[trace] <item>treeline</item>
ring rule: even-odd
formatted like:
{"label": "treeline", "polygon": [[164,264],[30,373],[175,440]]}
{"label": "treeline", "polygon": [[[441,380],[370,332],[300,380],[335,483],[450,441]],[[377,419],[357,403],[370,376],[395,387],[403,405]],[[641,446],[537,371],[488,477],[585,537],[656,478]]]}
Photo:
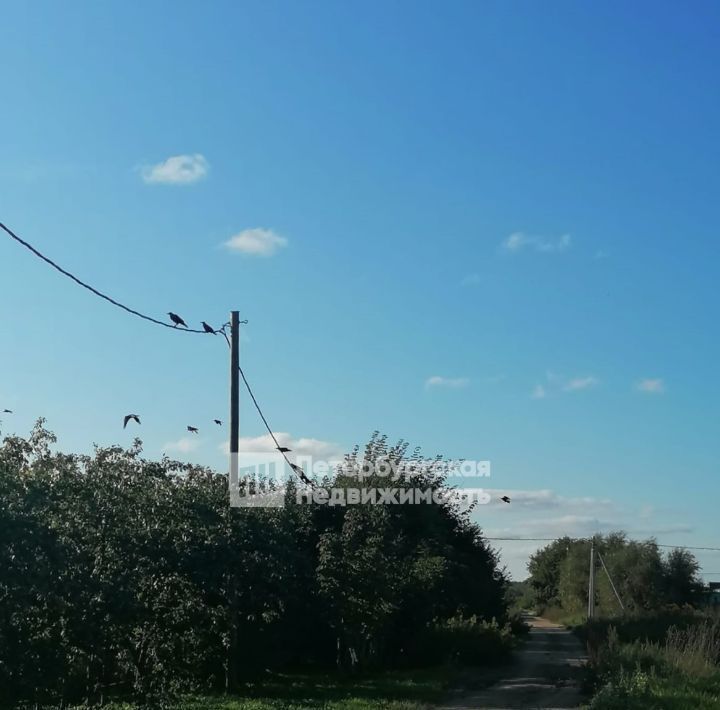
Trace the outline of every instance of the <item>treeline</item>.
{"label": "treeline", "polygon": [[[593,537],[596,552],[595,589],[595,602],[599,614],[616,614],[619,610],[619,605],[609,580],[600,562],[601,557],[626,610],[633,612],[652,611],[668,605],[693,605],[699,603],[702,584],[698,575],[699,565],[690,551],[678,548],[662,554],[655,540],[637,541],[629,540],[623,532]],[[558,608],[571,615],[587,609],[589,576],[590,540],[564,537],[553,542],[532,555],[528,564],[529,576],[526,603],[539,609]]]}
{"label": "treeline", "polygon": [[[357,505],[345,507],[298,503],[291,483],[284,508],[229,508],[227,477],[204,468],[168,460],[150,461],[143,458],[140,441],[128,450],[118,447],[97,449],[93,456],[58,454],[51,449],[55,441],[40,421],[29,438],[7,437],[0,448],[0,699],[4,705],[99,702],[111,695],[131,693],[146,704],[186,690],[231,690],[268,669],[348,667],[396,667],[444,661],[454,650],[447,631],[460,628],[464,639],[501,628],[486,621],[506,622],[505,577],[495,554],[466,514],[450,503],[425,505]],[[384,437],[375,435],[365,449],[352,452],[349,460],[419,460],[419,452],[408,454],[406,444],[389,445]],[[436,487],[444,483],[420,475],[403,486]],[[338,477],[332,485],[358,485]],[[371,479],[363,485],[387,485]]]}

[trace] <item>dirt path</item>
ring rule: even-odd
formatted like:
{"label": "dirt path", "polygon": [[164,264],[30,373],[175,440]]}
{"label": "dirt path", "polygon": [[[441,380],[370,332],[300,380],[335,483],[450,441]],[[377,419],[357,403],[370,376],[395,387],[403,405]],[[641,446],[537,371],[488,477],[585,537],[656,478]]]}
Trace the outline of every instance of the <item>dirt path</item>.
{"label": "dirt path", "polygon": [[514,663],[502,675],[500,680],[489,687],[458,698],[441,706],[440,710],[476,710],[535,709],[552,710],[556,708],[578,708],[582,701],[580,689],[580,667],[587,658],[582,645],[571,632],[561,626],[537,617],[529,617],[525,620],[532,626],[526,645],[518,650]]}

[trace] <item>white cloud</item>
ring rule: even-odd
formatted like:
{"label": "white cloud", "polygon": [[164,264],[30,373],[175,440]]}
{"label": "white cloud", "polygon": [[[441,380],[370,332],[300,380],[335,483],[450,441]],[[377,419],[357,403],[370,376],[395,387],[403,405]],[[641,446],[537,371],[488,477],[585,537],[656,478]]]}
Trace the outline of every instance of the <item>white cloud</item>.
{"label": "white cloud", "polygon": [[[323,460],[333,460],[343,458],[345,451],[341,446],[335,443],[308,437],[295,438],[285,432],[274,432],[280,445],[291,449],[291,455],[311,456],[316,459]],[[271,436],[267,434],[256,437],[241,437],[239,443],[239,451],[244,452],[272,453],[276,452],[276,445]],[[230,451],[228,442],[224,442],[220,447],[221,451],[226,454]]]}
{"label": "white cloud", "polygon": [[195,436],[191,437],[184,437],[176,441],[167,443],[162,447],[162,451],[170,453],[179,453],[186,454],[197,450],[202,442],[203,441]]}
{"label": "white cloud", "polygon": [[655,379],[642,379],[637,383],[636,388],[639,391],[648,394],[661,394],[665,392],[665,385],[663,380],[659,378]]}
{"label": "white cloud", "polygon": [[[674,512],[666,510],[660,511],[642,502],[635,504],[622,498],[618,500],[589,496],[564,496],[551,489],[485,489],[491,496],[491,503],[476,507],[472,517],[482,526],[484,535],[493,538],[513,538],[513,540],[491,542],[501,553],[501,562],[507,565],[515,580],[527,577],[526,565],[530,555],[548,543],[544,539],[555,539],[566,535],[572,537],[587,537],[599,532],[625,531],[631,539],[640,539],[667,534],[681,535],[693,532],[693,527],[681,520],[668,518]],[[505,494],[511,499],[510,505],[499,500]],[[543,538],[539,541],[525,540],[514,538]]]}
{"label": "white cloud", "polygon": [[185,185],[194,183],[206,177],[209,170],[209,164],[203,155],[198,153],[190,155],[183,155],[173,156],[155,165],[142,167],[142,177],[145,183],[152,184],[168,184]]}
{"label": "white cloud", "polygon": [[539,384],[534,387],[531,396],[532,399],[542,399],[546,397],[546,391],[544,385]]}
{"label": "white cloud", "polygon": [[426,380],[425,385],[427,388],[434,387],[459,388],[463,388],[469,385],[470,381],[468,378],[461,377],[457,378],[450,378],[436,375],[430,377]]}
{"label": "white cloud", "polygon": [[529,235],[522,232],[515,232],[508,236],[502,243],[502,247],[505,251],[516,253],[526,249],[530,249],[537,252],[550,253],[555,253],[567,250],[571,245],[571,234],[565,234],[555,239],[550,239],[545,237],[533,235]]}
{"label": "white cloud", "polygon": [[285,247],[289,240],[269,229],[257,228],[243,230],[243,231],[231,237],[224,245],[228,250],[254,256],[270,256],[276,253],[280,249]]}
{"label": "white cloud", "polygon": [[598,379],[593,376],[586,376],[582,377],[578,377],[571,379],[564,385],[563,389],[567,391],[576,391],[588,389],[597,386],[599,383]]}

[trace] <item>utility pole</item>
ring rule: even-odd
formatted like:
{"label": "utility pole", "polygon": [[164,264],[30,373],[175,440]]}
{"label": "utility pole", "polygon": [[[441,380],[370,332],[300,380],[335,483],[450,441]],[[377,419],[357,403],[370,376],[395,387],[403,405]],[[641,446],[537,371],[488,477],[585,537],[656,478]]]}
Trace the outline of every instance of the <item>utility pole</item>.
{"label": "utility pole", "polygon": [[231,348],[230,367],[230,445],[229,449],[230,453],[229,481],[230,485],[230,504],[237,503],[239,494],[239,392],[240,385],[239,360],[239,311],[231,311],[231,325],[230,344]]}
{"label": "utility pole", "polygon": [[589,620],[594,618],[595,598],[595,557],[594,538],[591,540],[590,555],[589,585],[588,588],[588,607],[587,616]]}
{"label": "utility pole", "polygon": [[[231,311],[230,358],[230,433],[229,500],[230,507],[239,507],[239,389],[240,385],[239,358],[239,311]],[[227,649],[225,672],[225,685],[226,693],[237,688],[238,672],[238,645],[239,633],[238,584],[237,573],[233,555],[233,560],[228,571],[228,583],[229,641]],[[228,536],[232,539],[233,528],[232,527],[233,511],[228,509]]]}

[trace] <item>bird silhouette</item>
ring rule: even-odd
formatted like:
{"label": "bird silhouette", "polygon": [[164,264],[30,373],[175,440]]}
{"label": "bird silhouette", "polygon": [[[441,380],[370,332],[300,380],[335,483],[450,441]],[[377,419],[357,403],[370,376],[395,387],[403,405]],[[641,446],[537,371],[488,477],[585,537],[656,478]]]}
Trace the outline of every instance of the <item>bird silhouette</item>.
{"label": "bird silhouette", "polygon": [[173,323],[174,323],[174,327],[182,326],[187,328],[187,325],[181,317],[174,313],[168,311],[168,315]]}
{"label": "bird silhouette", "polygon": [[209,324],[202,320],[202,324],[203,328],[206,333],[217,334],[215,329],[212,328]]}
{"label": "bird silhouette", "polygon": [[280,453],[286,453],[291,452],[291,449],[286,447],[280,446],[278,446],[277,449]]}
{"label": "bird silhouette", "polygon": [[213,422],[219,426],[222,426],[222,421],[218,419],[214,419]]}
{"label": "bird silhouette", "polygon": [[301,467],[294,463],[290,463],[290,466],[294,472],[298,475],[303,482],[308,485],[312,485],[311,482]]}
{"label": "bird silhouette", "polygon": [[507,495],[503,495],[505,496],[500,497],[500,500],[508,504],[512,501],[511,500]]}
{"label": "bird silhouette", "polygon": [[188,432],[197,434],[199,430],[198,429],[198,428],[191,426],[189,426],[188,424],[187,429]]}
{"label": "bird silhouette", "polygon": [[7,413],[11,414],[13,413],[12,410],[6,409],[5,410],[4,408],[3,413]]}
{"label": "bird silhouette", "polygon": [[129,421],[133,420],[139,425],[141,424],[140,417],[136,414],[129,414],[124,417],[123,426],[124,430],[126,428]]}

